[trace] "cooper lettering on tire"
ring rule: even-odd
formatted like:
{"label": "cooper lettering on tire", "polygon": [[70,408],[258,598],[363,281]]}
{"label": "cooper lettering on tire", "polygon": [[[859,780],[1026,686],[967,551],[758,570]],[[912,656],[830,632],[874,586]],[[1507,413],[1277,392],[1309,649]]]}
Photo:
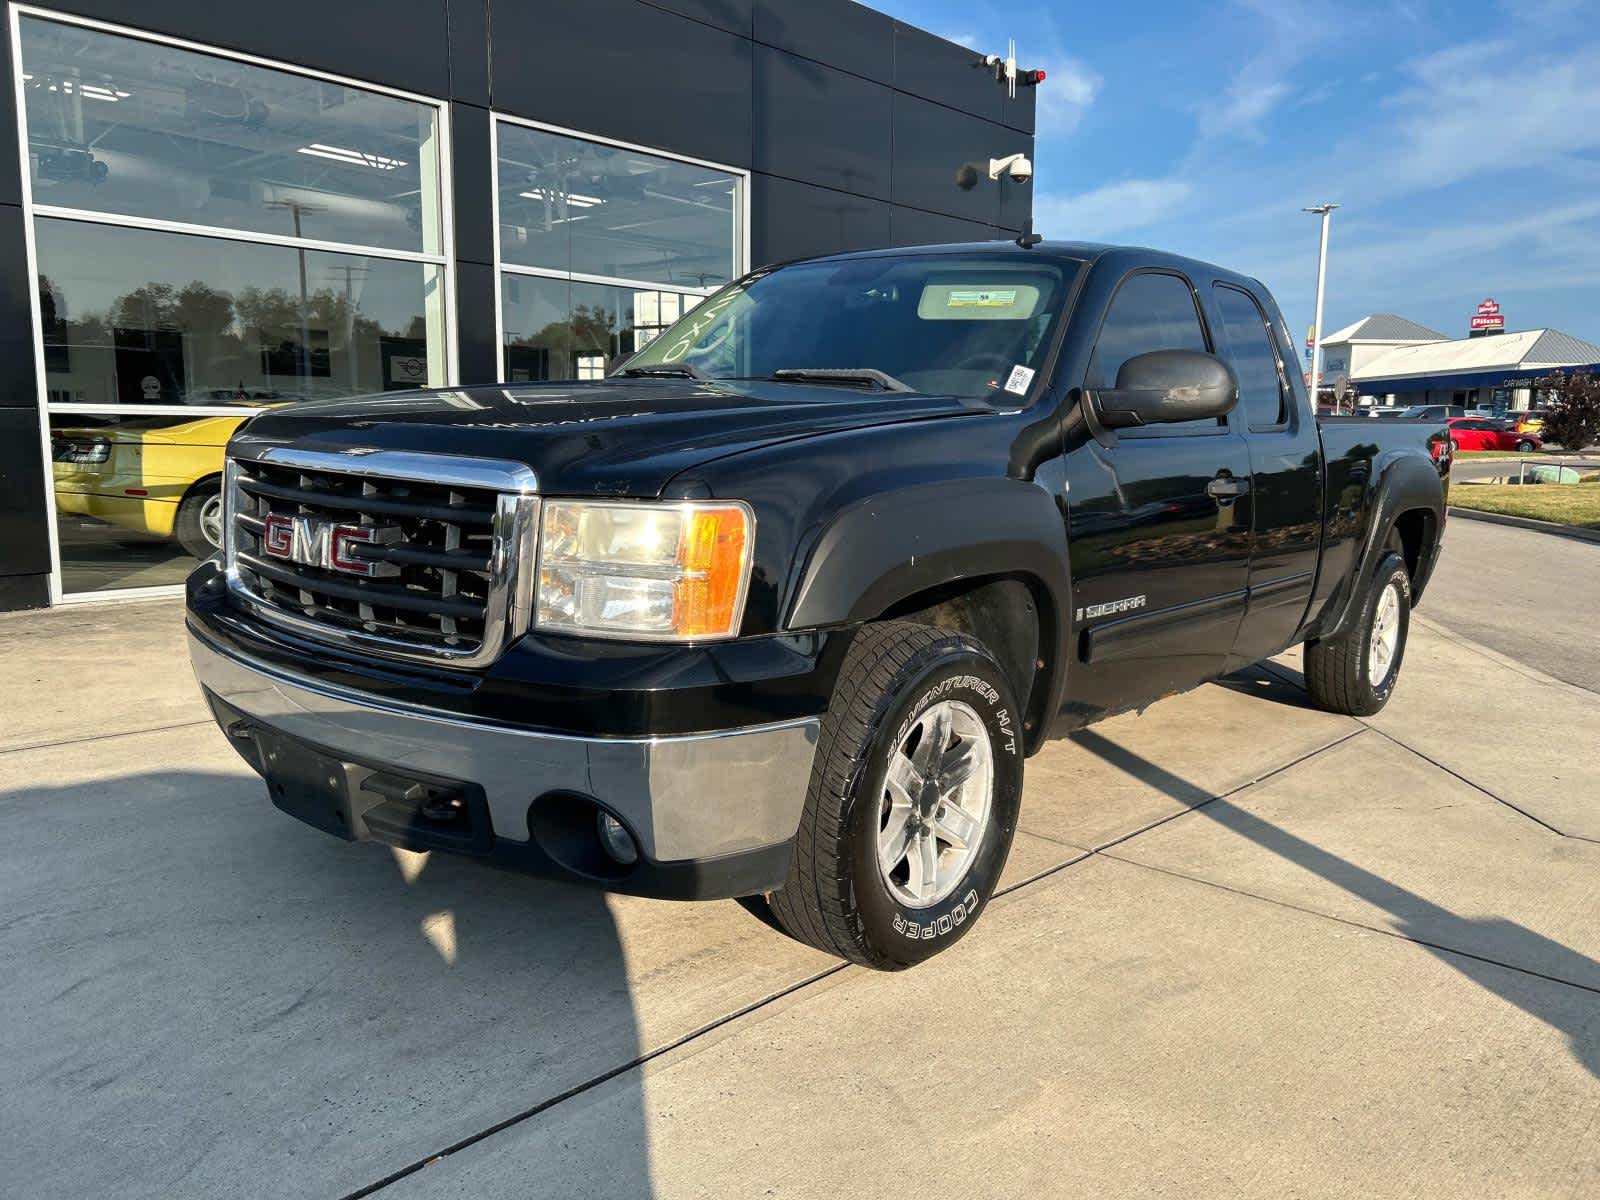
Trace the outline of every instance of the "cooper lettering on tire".
{"label": "cooper lettering on tire", "polygon": [[795,938],[855,962],[882,969],[902,969],[939,952],[965,934],[995,888],[1014,835],[1022,784],[1022,751],[1014,731],[1015,700],[1008,680],[986,647],[966,635],[910,623],[892,622],[866,626],[851,645],[823,727],[789,878],[768,900],[774,917]]}

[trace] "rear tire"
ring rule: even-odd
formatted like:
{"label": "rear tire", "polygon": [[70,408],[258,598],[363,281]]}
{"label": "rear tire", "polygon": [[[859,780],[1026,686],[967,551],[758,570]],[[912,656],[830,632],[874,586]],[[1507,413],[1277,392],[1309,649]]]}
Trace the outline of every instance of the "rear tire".
{"label": "rear tire", "polygon": [[1409,573],[1403,556],[1391,550],[1383,555],[1360,601],[1359,618],[1351,629],[1340,635],[1308,643],[1305,648],[1305,678],[1312,701],[1325,710],[1351,716],[1372,716],[1381,710],[1390,699],[1400,672],[1409,631],[1410,600]]}
{"label": "rear tire", "polygon": [[189,555],[203,560],[221,551],[222,524],[222,495],[220,479],[210,479],[196,486],[183,498],[176,513],[173,537]]}
{"label": "rear tire", "polygon": [[999,882],[1016,826],[1023,774],[1018,712],[1009,681],[989,651],[970,636],[907,622],[888,622],[864,627],[849,649],[824,722],[788,877],[782,888],[766,897],[775,920],[795,939],[855,963],[883,970],[901,970],[948,948],[971,928]]}

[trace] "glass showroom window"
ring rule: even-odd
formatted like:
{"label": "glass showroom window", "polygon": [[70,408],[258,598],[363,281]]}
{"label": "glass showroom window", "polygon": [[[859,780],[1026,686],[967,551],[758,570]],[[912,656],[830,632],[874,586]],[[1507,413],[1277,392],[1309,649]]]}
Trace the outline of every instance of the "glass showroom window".
{"label": "glass showroom window", "polygon": [[443,115],[437,104],[69,19],[22,14],[15,18],[21,68],[18,87],[28,135],[24,152],[35,256],[46,405],[50,417],[61,590],[70,593],[176,582],[215,541],[214,505],[225,439],[253,408],[451,381],[442,176]]}
{"label": "glass showroom window", "polygon": [[611,364],[641,347],[703,297],[744,270],[744,173],[598,142],[502,119],[496,122],[498,233],[505,380],[601,379]]}

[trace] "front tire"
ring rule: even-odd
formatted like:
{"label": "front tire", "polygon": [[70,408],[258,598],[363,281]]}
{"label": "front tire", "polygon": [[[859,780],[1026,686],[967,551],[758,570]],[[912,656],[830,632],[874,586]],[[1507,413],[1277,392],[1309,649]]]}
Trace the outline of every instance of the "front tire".
{"label": "front tire", "polygon": [[990,652],[965,634],[904,622],[888,622],[864,627],[851,645],[824,722],[788,877],[782,888],[767,897],[770,911],[784,930],[801,942],[862,965],[890,971],[909,967],[949,947],[969,930],[994,891],[1008,855],[1019,811],[1023,768],[1018,712],[1010,683]]}
{"label": "front tire", "polygon": [[1521,440],[1517,442],[1515,447],[1516,451],[1524,453],[1530,453],[1534,451],[1535,447],[1533,442],[1529,440]]}
{"label": "front tire", "polygon": [[1371,716],[1380,711],[1390,699],[1399,674],[1408,637],[1411,600],[1408,569],[1402,555],[1391,550],[1383,555],[1361,601],[1360,616],[1354,627],[1341,635],[1308,643],[1305,649],[1305,677],[1312,700],[1322,709],[1350,716]]}

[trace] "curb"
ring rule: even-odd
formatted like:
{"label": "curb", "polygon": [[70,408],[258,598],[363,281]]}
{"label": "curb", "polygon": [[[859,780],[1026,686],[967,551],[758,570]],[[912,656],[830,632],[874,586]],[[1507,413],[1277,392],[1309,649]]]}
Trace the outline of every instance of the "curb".
{"label": "curb", "polygon": [[1534,519],[1450,506],[1447,511],[1449,517],[1480,521],[1510,527],[1525,529],[1600,545],[1600,532]]}

